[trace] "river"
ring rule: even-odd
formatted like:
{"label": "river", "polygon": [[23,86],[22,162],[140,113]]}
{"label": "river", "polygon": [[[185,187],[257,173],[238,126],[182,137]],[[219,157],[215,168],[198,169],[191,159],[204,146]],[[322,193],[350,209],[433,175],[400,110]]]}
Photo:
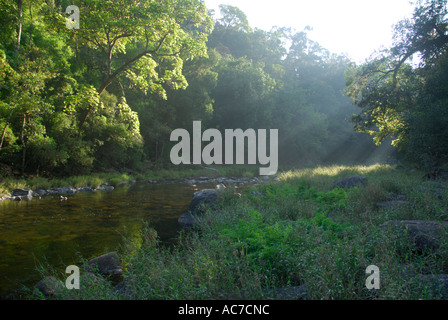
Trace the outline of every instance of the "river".
{"label": "river", "polygon": [[[0,203],[0,299],[24,299],[22,287],[31,288],[42,278],[36,267],[43,262],[52,266],[62,268],[69,265],[79,263],[81,258],[88,259],[119,248],[124,236],[138,233],[146,220],[157,231],[160,239],[164,243],[174,242],[180,228],[177,220],[186,210],[194,192],[200,188],[188,184],[172,183],[151,184],[147,183],[137,183],[130,186],[119,187],[112,191],[82,192],[69,196],[67,200],[59,201],[59,195],[44,196],[40,199],[34,198],[29,201],[17,201],[5,200]],[[207,188],[207,185],[201,185],[200,189]]]}

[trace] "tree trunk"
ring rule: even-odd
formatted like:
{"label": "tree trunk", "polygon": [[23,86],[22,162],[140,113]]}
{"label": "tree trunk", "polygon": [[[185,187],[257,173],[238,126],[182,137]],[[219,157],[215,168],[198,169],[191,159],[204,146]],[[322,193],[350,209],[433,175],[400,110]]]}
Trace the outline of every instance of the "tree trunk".
{"label": "tree trunk", "polygon": [[[169,34],[166,34],[160,41],[156,49],[152,50],[145,50],[141,53],[126,62],[122,65],[116,70],[112,74],[111,70],[112,48],[111,46],[109,49],[107,65],[108,69],[106,78],[100,86],[98,90],[100,96],[104,90],[117,78],[117,76],[123,72],[144,56],[151,54],[156,54],[161,48],[165,40]],[[91,105],[86,111],[79,124],[79,128],[82,128],[87,118],[93,107]]]}
{"label": "tree trunk", "polygon": [[33,35],[32,37],[33,29],[33,23],[32,6],[33,2],[30,2],[29,9],[30,24],[29,31],[29,37],[28,50],[30,53],[32,43]]}
{"label": "tree trunk", "polygon": [[24,113],[23,116],[23,120],[21,133],[22,149],[22,159],[21,170],[21,174],[24,175],[25,169],[26,150],[25,136],[24,131],[25,131],[26,117],[26,113]]}
{"label": "tree trunk", "polygon": [[17,0],[18,8],[18,15],[19,21],[17,29],[17,39],[16,50],[19,50],[20,46],[22,29],[22,25],[23,5],[23,0]]}
{"label": "tree trunk", "polygon": [[78,42],[78,38],[75,34],[75,43],[76,41],[75,47],[76,63],[79,67],[79,49]]}
{"label": "tree trunk", "polygon": [[6,135],[6,131],[10,121],[10,119],[12,115],[13,109],[11,109],[8,116],[5,126],[3,130],[2,137],[0,143],[0,151],[1,151],[4,141]]}
{"label": "tree trunk", "polygon": [[6,133],[6,130],[8,126],[8,123],[6,123],[3,131],[2,136],[0,143],[0,151],[1,151],[3,144]]}

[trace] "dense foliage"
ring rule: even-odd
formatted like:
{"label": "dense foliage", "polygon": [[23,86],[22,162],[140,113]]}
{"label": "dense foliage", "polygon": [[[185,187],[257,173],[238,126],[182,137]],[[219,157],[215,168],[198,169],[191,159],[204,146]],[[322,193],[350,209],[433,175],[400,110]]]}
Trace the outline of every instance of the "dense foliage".
{"label": "dense foliage", "polygon": [[358,131],[371,133],[378,144],[391,136],[394,145],[398,147],[408,159],[427,169],[437,166],[445,165],[448,159],[448,132],[446,124],[448,120],[446,106],[448,95],[447,61],[448,37],[446,30],[448,24],[447,15],[447,0],[424,0],[418,1],[412,17],[399,22],[395,27],[394,44],[392,48],[383,51],[361,66],[352,68],[348,74],[348,93],[362,110],[360,114],[354,117]]}
{"label": "dense foliage", "polygon": [[[152,163],[167,164],[172,144],[169,137],[172,130],[183,127],[191,132],[192,120],[203,120],[203,130],[213,127],[220,129],[279,129],[279,162],[298,165],[329,161],[364,161],[376,147],[363,135],[353,132],[350,116],[357,110],[346,95],[344,74],[351,63],[347,58],[332,54],[307,37],[306,30],[297,33],[283,27],[265,31],[251,28],[244,13],[236,7],[221,5],[221,16],[215,19],[200,0],[135,1],[131,0],[107,1],[101,0],[0,0],[2,27],[0,34],[0,162],[21,174],[62,175],[85,174],[95,171],[131,169],[140,171]],[[80,29],[66,28],[66,7],[72,4],[80,9]]]}

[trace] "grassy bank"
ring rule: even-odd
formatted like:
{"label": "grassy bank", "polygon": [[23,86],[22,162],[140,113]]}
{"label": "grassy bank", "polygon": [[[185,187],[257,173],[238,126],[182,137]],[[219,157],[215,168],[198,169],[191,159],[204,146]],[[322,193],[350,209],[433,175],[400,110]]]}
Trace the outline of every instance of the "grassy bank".
{"label": "grassy bank", "polygon": [[149,169],[144,172],[136,173],[122,173],[118,172],[104,173],[93,173],[89,175],[85,175],[66,177],[59,177],[51,178],[45,177],[31,176],[24,178],[18,178],[12,177],[0,178],[0,195],[9,194],[12,190],[22,188],[39,189],[47,189],[59,187],[83,187],[88,186],[94,188],[106,183],[115,186],[123,182],[128,182],[134,180],[156,180],[177,179],[206,176],[207,177],[218,177],[222,176],[245,177],[249,178],[258,175],[258,167],[252,166],[228,166],[210,167],[188,166],[172,166],[172,167],[160,169]]}
{"label": "grassy bank", "polygon": [[[375,165],[367,167],[349,167],[337,166],[282,172],[276,182],[249,187],[239,194],[228,188],[220,195],[217,208],[206,211],[201,224],[201,233],[183,232],[176,248],[168,248],[158,245],[156,234],[150,225],[139,235],[126,239],[119,251],[124,269],[125,290],[116,291],[110,282],[85,279],[80,290],[63,291],[57,299],[274,299],[281,288],[290,287],[306,288],[306,299],[439,299],[438,293],[430,290],[427,284],[419,280],[419,274],[448,274],[448,250],[445,243],[438,252],[418,252],[403,231],[383,229],[378,226],[389,220],[421,220],[448,221],[446,203],[439,199],[440,195],[428,190],[422,191],[423,182],[421,173],[393,169],[388,166]],[[336,179],[360,174],[368,178],[367,184],[350,189],[331,188]],[[380,268],[380,290],[366,289],[366,267],[374,264]],[[399,208],[377,209],[376,203],[387,200],[392,193],[406,196],[407,203]],[[442,189],[445,200],[448,192]]]}

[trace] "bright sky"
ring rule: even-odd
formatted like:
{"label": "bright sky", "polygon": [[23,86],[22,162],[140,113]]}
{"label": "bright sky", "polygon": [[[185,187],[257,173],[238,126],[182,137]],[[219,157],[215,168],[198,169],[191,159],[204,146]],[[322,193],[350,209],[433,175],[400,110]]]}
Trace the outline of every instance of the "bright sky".
{"label": "bright sky", "polygon": [[269,31],[272,26],[285,27],[291,27],[298,31],[302,31],[307,26],[313,27],[313,31],[308,32],[308,37],[333,53],[344,53],[356,62],[361,63],[375,51],[383,46],[390,47],[392,43],[392,25],[403,19],[412,15],[413,7],[408,0],[204,0],[207,7],[219,14],[219,4],[225,4],[238,7],[245,13],[252,28],[259,28]]}

